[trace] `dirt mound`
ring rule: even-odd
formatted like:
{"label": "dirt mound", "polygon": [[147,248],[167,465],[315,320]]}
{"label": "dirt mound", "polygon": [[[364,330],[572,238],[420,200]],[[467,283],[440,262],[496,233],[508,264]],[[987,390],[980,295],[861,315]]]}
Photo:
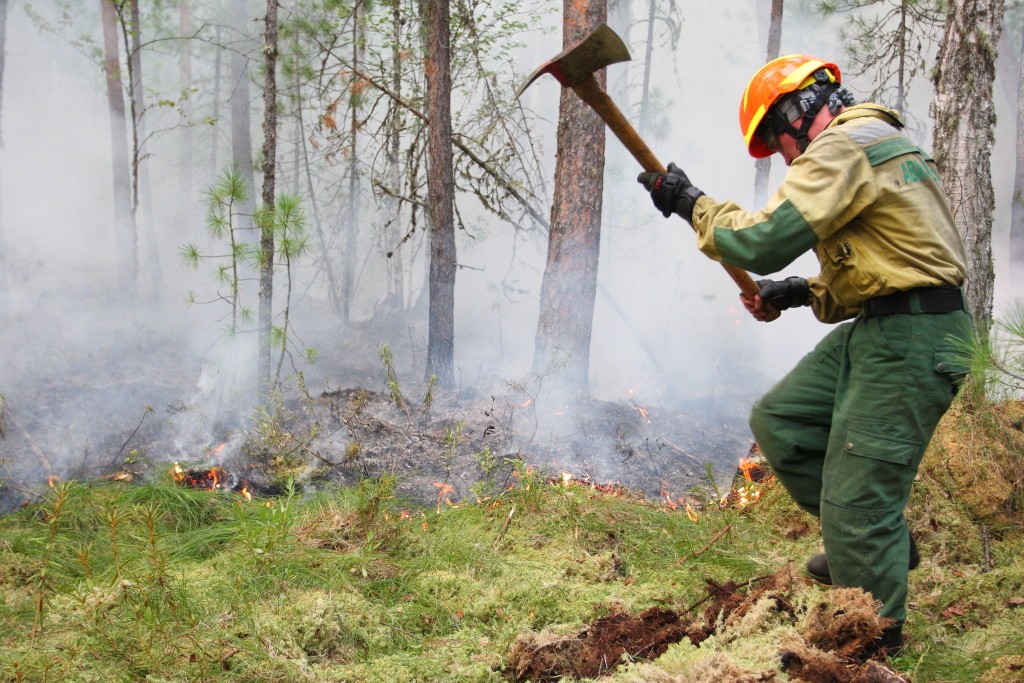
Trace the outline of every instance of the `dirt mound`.
{"label": "dirt mound", "polygon": [[[597,620],[571,635],[559,635],[549,631],[521,633],[511,646],[504,675],[513,682],[592,678],[608,674],[625,662],[656,659],[672,645],[686,639],[695,647],[718,635],[715,647],[742,640],[743,636],[757,630],[758,621],[763,631],[780,620],[792,625],[774,659],[780,663],[780,671],[747,671],[721,652],[711,651],[698,665],[721,672],[730,671],[729,681],[774,681],[784,671],[792,681],[854,683],[901,683],[907,680],[878,661],[869,661],[873,644],[889,621],[878,616],[878,604],[860,589],[835,589],[823,592],[822,597],[809,607],[796,608],[796,594],[805,583],[794,579],[788,569],[740,585],[707,580],[706,596],[681,612],[655,606],[639,614],[616,613]],[[703,604],[699,618],[690,614]],[[666,673],[665,680],[677,680],[675,676]]]}

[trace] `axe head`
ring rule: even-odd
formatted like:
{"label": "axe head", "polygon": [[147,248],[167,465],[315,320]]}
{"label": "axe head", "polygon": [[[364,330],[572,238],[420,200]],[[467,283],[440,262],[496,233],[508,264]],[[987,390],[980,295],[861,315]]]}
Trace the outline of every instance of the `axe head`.
{"label": "axe head", "polygon": [[587,37],[575,45],[564,50],[552,59],[536,69],[516,91],[517,99],[532,82],[545,73],[549,73],[555,77],[563,87],[571,87],[581,82],[598,70],[611,64],[630,60],[630,56],[626,47],[618,35],[606,25],[602,24]]}

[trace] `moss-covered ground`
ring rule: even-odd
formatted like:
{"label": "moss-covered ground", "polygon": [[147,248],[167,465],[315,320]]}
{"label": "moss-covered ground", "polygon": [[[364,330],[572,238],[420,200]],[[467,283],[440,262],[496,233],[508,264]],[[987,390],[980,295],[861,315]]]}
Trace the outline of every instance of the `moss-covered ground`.
{"label": "moss-covered ground", "polygon": [[[189,490],[173,484],[60,483],[41,501],[0,522],[0,681],[509,681],[509,650],[524,633],[572,634],[602,616],[659,606],[685,612],[705,599],[709,580],[742,584],[789,569],[797,578],[805,558],[821,550],[816,521],[795,508],[778,484],[746,484],[762,497],[742,507],[717,503],[718,492],[705,494],[701,511],[674,509],[626,491],[549,481],[543,474],[523,468],[514,488],[495,498],[422,509],[395,498],[392,478],[368,480],[358,486],[248,500],[238,494]],[[911,574],[909,633],[912,640],[903,655],[885,664],[914,681],[1024,681],[1024,535],[1018,518],[1004,504],[1000,516],[981,520],[925,471],[907,511],[922,549],[922,565]],[[685,639],[651,662],[639,659],[606,673],[615,681],[785,681],[779,657],[806,626],[800,617],[825,600],[828,588],[796,578],[788,611],[752,609],[737,623],[695,646]]]}

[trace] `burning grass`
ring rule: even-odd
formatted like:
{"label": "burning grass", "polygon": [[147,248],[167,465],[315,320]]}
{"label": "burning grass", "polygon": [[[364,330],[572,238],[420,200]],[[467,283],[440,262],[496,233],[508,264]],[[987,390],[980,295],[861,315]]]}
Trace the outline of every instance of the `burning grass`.
{"label": "burning grass", "polygon": [[[0,521],[0,668],[0,680],[323,681],[502,681],[604,676],[623,681],[694,681],[873,680],[858,662],[857,647],[879,627],[869,599],[807,583],[797,573],[804,557],[818,550],[816,527],[772,482],[737,480],[730,491],[670,493],[654,500],[621,487],[523,469],[514,488],[489,498],[418,507],[396,497],[396,481],[384,478],[307,495],[293,488],[274,498],[186,488],[172,482],[156,485],[56,483],[47,500]],[[990,529],[991,565],[984,564],[983,542],[969,540],[963,530],[977,528],[955,503],[930,490],[915,493],[913,526],[920,534],[924,560],[912,575],[910,632],[915,639],[893,670],[914,673],[914,680],[1007,680],[1019,654],[1024,576],[1019,529]]]}

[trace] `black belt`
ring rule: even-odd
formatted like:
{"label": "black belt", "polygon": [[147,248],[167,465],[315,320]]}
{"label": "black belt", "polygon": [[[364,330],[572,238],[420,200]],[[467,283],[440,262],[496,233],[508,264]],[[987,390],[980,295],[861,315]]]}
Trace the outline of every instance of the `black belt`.
{"label": "black belt", "polygon": [[942,313],[965,309],[962,290],[955,286],[940,286],[936,287],[923,287],[899,292],[866,300],[863,304],[863,312],[866,317],[897,314]]}

